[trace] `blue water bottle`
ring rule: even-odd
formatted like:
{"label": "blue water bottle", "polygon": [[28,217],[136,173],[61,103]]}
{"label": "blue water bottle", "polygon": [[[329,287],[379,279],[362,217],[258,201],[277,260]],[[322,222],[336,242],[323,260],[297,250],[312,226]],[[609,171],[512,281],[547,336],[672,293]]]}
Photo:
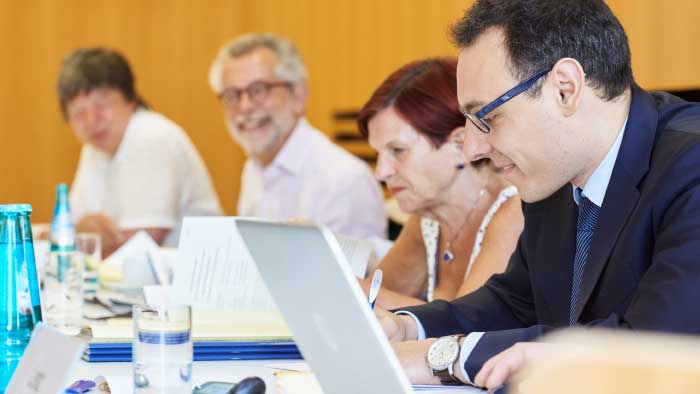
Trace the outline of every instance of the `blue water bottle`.
{"label": "blue water bottle", "polygon": [[22,272],[26,272],[26,279],[22,293],[24,296],[28,295],[32,311],[32,318],[34,325],[43,320],[42,316],[40,300],[40,289],[34,250],[33,239],[30,217],[32,212],[32,206],[28,204],[20,204],[18,205],[21,236],[23,241],[25,254],[24,265]]}
{"label": "blue water bottle", "polygon": [[23,205],[0,205],[0,394],[3,394],[29,341],[30,336],[35,324],[41,320],[41,315],[39,301],[39,287],[37,279],[29,220],[30,206]]}
{"label": "blue water bottle", "polygon": [[73,251],[76,249],[75,240],[75,229],[70,212],[68,196],[68,186],[64,183],[57,184],[56,195],[56,202],[54,210],[54,216],[51,224],[50,235],[51,251]]}
{"label": "blue water bottle", "polygon": [[[75,229],[70,212],[68,194],[68,186],[64,183],[57,184],[56,195],[56,200],[53,219],[51,224],[50,233],[50,251],[72,251],[76,250],[75,237]],[[59,256],[56,269],[58,278],[62,279],[70,265],[70,261],[68,255]]]}

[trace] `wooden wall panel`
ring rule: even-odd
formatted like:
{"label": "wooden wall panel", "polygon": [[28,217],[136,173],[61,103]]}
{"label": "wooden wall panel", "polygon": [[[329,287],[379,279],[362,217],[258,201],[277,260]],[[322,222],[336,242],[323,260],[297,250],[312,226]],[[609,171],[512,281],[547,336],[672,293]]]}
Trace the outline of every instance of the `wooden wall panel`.
{"label": "wooden wall panel", "polygon": [[[50,221],[55,183],[62,181],[71,181],[78,158],[79,144],[61,118],[55,93],[55,80],[62,57],[75,48],[88,45],[103,45],[118,48],[129,58],[136,74],[138,88],[152,106],[184,127],[204,158],[227,214],[234,214],[244,155],[227,134],[219,104],[207,85],[208,68],[218,48],[237,34],[255,31],[270,31],[286,36],[296,42],[309,68],[311,86],[308,115],[313,124],[328,132],[332,124],[331,115],[334,110],[359,107],[383,78],[400,65],[419,57],[456,54],[447,39],[447,28],[471,4],[471,0],[206,0],[123,0],[118,2],[105,0],[0,0],[0,163],[3,173],[0,189],[0,203],[19,201],[33,203],[35,211],[34,221]],[[692,0],[612,0],[610,5],[620,18],[630,37],[635,75],[642,85],[649,88],[700,87],[700,57],[695,38],[700,36],[700,3]]]}
{"label": "wooden wall panel", "polygon": [[619,18],[629,37],[632,55],[633,69],[636,79],[641,86],[651,89],[683,89],[700,87],[700,43],[696,37],[700,37],[700,2],[693,0],[674,0],[670,1],[656,0],[613,0],[608,2],[611,8]]}
{"label": "wooden wall panel", "polygon": [[[60,116],[55,91],[55,83],[61,60],[69,51],[82,46],[103,45],[119,49],[128,57],[135,72],[139,91],[156,110],[167,115],[185,128],[204,158],[215,182],[215,186],[228,212],[233,213],[238,184],[238,176],[243,160],[243,153],[228,137],[216,99],[207,84],[207,72],[214,54],[224,40],[239,33],[242,16],[237,2],[224,1],[201,3],[193,1],[150,1],[128,0],[119,2],[74,0],[60,1],[39,0],[25,3],[5,1],[0,2],[1,43],[9,60],[2,62],[2,116],[0,120],[0,131],[3,141],[0,160],[10,173],[0,187],[0,202],[23,201],[34,204],[34,221],[50,221],[54,186],[59,181],[72,181],[79,154],[79,144]],[[12,156],[23,149],[28,153],[21,161]],[[20,164],[25,168],[22,175],[18,174]]]}

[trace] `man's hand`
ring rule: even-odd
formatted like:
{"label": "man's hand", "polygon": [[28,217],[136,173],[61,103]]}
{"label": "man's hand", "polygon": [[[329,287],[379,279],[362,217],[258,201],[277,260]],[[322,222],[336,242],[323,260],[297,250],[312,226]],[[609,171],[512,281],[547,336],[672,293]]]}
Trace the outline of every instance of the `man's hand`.
{"label": "man's hand", "polygon": [[476,376],[474,380],[475,385],[489,389],[496,389],[504,384],[527,363],[545,356],[552,351],[552,345],[547,344],[523,342],[524,343],[518,343],[493,357],[486,362]]}
{"label": "man's hand", "polygon": [[409,380],[413,384],[429,384],[440,385],[440,380],[432,374],[431,369],[427,366],[426,355],[429,348],[435,341],[435,337],[421,341],[412,341],[392,343],[392,346],[401,364],[402,368],[405,372]]}
{"label": "man's hand", "polygon": [[[433,343],[437,340],[435,337],[421,341],[409,341],[397,343],[393,343],[392,346],[404,370],[412,384],[424,384],[441,385],[440,379],[434,376],[426,360],[428,350]],[[458,356],[453,365],[453,376],[463,383],[467,384],[467,379],[462,372],[462,368]],[[460,342],[461,349],[463,339]]]}
{"label": "man's hand", "polygon": [[103,214],[93,214],[82,217],[76,225],[76,231],[81,232],[90,232],[99,234],[101,238],[103,256],[107,256],[124,243],[125,238],[117,227],[110,218]]}
{"label": "man's hand", "polygon": [[417,327],[415,321],[410,316],[404,315],[397,315],[387,311],[379,307],[375,306],[374,310],[375,314],[387,337],[392,342],[398,342],[417,339]]}

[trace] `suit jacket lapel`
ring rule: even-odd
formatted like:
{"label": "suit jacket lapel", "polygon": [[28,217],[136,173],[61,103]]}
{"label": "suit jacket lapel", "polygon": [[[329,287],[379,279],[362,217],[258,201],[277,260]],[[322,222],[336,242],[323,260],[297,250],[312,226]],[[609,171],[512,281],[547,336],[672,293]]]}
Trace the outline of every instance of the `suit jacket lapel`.
{"label": "suit jacket lapel", "polygon": [[640,195],[638,188],[639,183],[648,170],[657,129],[658,115],[655,103],[650,95],[635,86],[633,90],[631,107],[621,146],[614,167],[601,209],[585,267],[580,291],[576,307],[575,315],[578,320],[593,291],[613,249],[630,215],[637,203]]}
{"label": "suit jacket lapel", "polygon": [[538,290],[545,294],[545,298],[550,308],[553,321],[547,323],[555,325],[567,325],[569,317],[570,299],[567,295],[571,294],[572,279],[576,240],[577,207],[572,197],[572,190],[571,185],[567,184],[558,191],[544,208],[543,219],[541,231],[537,246],[537,255],[534,261],[538,264],[537,271],[542,273],[532,276],[546,278],[546,283],[537,283]]}
{"label": "suit jacket lapel", "polygon": [[639,192],[635,184],[631,183],[628,178],[624,177],[617,179],[613,176],[606,192],[606,196],[599,217],[593,237],[583,274],[579,296],[577,301],[575,317],[579,318],[584,307],[594,289],[611,253],[628,218],[639,200]]}

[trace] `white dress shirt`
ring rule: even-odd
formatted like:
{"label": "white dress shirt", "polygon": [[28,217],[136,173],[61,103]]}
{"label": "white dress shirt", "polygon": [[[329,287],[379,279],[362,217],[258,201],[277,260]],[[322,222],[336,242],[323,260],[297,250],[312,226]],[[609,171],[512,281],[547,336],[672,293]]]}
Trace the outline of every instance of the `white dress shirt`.
{"label": "white dress shirt", "polygon": [[222,211],[210,178],[204,163],[184,131],[177,125],[160,114],[144,109],[138,109],[132,114],[116,154],[112,157],[87,144],[83,146],[80,159],[70,194],[71,211],[76,221],[89,214],[102,213],[111,218],[120,229],[165,228],[170,229],[163,242],[164,246],[177,246],[182,216],[221,215]]}
{"label": "white dress shirt", "polygon": [[301,118],[284,145],[270,164],[264,167],[250,157],[245,164],[242,175],[241,190],[238,203],[238,215],[243,216],[260,217],[280,221],[292,219],[304,219],[329,227],[332,231],[359,238],[386,237],[387,216],[384,210],[382,192],[368,165],[333,143],[321,132],[311,126],[305,119]]}

